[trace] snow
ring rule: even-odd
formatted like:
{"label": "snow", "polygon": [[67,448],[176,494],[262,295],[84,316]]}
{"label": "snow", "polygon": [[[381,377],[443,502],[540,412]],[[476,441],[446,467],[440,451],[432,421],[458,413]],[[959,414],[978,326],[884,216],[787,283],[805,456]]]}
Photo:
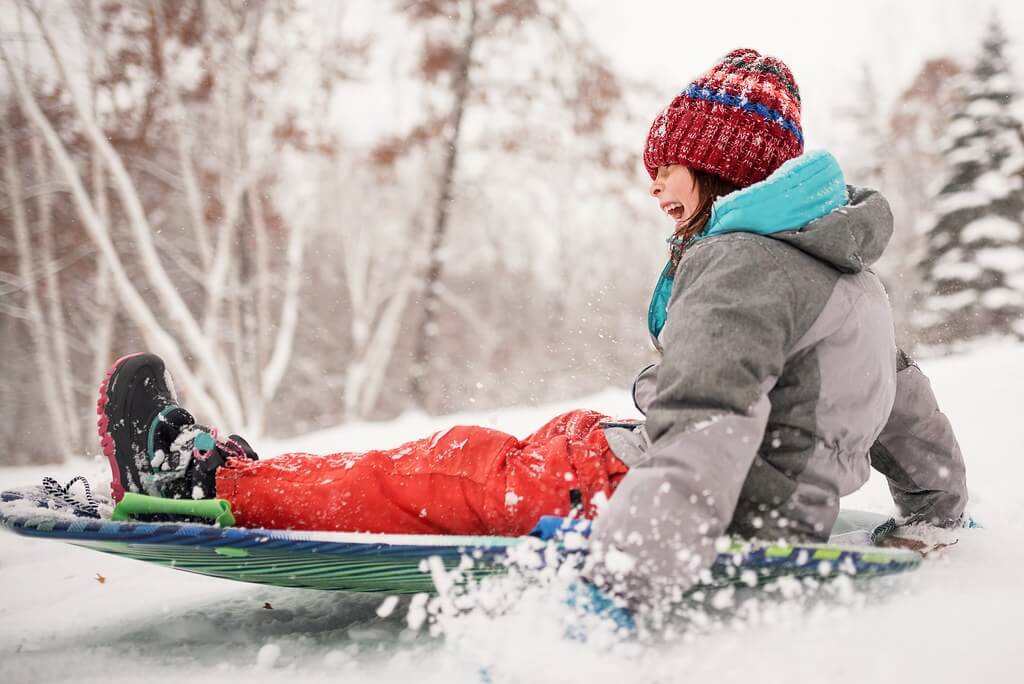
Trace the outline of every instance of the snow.
{"label": "snow", "polygon": [[1024,273],[1017,273],[1007,277],[1005,282],[1007,286],[1019,292],[1024,292]]}
{"label": "snow", "polygon": [[970,281],[977,277],[981,274],[982,270],[977,264],[961,261],[952,261],[944,259],[937,264],[933,270],[933,276],[938,280],[945,280],[943,279],[955,280]]}
{"label": "snow", "polygon": [[1005,105],[1001,102],[989,97],[982,97],[972,100],[968,103],[965,109],[965,113],[969,116],[979,119],[991,118],[1000,116],[1005,110]]}
{"label": "snow", "polygon": [[980,266],[1009,273],[1024,271],[1024,251],[1014,246],[979,249],[975,254],[974,259]]}
{"label": "snow", "polygon": [[965,116],[955,117],[946,130],[945,134],[954,139],[964,137],[976,132],[977,126],[975,121]]}
{"label": "snow", "polygon": [[961,238],[964,243],[969,243],[981,240],[990,240],[996,242],[1014,242],[1020,239],[1022,227],[1021,223],[1012,221],[1002,216],[990,215],[975,220],[966,225],[961,232]]}
{"label": "snow", "polygon": [[980,164],[986,163],[990,157],[990,153],[985,147],[978,143],[974,142],[948,151],[945,155],[947,162],[950,166],[955,166],[972,162]]}
{"label": "snow", "polygon": [[1024,303],[1024,299],[1021,292],[1005,288],[996,288],[985,292],[980,299],[982,305],[987,308],[998,309],[1008,307],[1017,307]]}
{"label": "snow", "polygon": [[[1024,402],[1024,346],[1003,343],[958,356],[922,362],[964,448],[971,496],[969,513],[985,527],[960,532],[958,543],[915,573],[863,585],[849,581],[832,583],[827,593],[809,598],[799,581],[781,583],[756,601],[743,589],[707,596],[709,612],[693,614],[691,629],[676,628],[663,642],[614,644],[596,638],[586,644],[565,640],[558,603],[549,595],[531,594],[494,603],[495,610],[447,617],[431,626],[431,598],[425,595],[398,599],[379,595],[348,595],[255,586],[192,575],[63,544],[24,538],[0,531],[0,682],[116,682],[142,679],[153,682],[272,682],[300,678],[307,683],[343,681],[476,683],[481,682],[692,682],[889,681],[895,678],[927,682],[1012,681],[1018,676],[1020,614],[1023,610],[1024,462],[1018,457],[1024,429],[1018,413]],[[256,447],[267,455],[285,447],[320,452],[392,446],[459,423],[478,423],[525,435],[555,413],[574,406],[588,406],[623,418],[635,415],[627,392],[612,391],[556,405],[433,418],[413,413],[390,423],[348,425],[279,444],[264,442]],[[0,469],[0,488],[32,485],[48,474],[64,481],[81,472],[99,484],[106,464],[83,457],[57,467],[15,467]],[[893,506],[883,479],[874,476],[865,488],[844,501],[845,506],[887,512]],[[713,616],[716,602],[739,616],[727,622]]]}
{"label": "snow", "polygon": [[1009,74],[1001,73],[990,77],[987,82],[989,91],[997,93],[1011,93],[1016,91],[1016,86]]}
{"label": "snow", "polygon": [[281,655],[281,647],[273,643],[269,643],[261,647],[257,655],[257,668],[263,670],[273,669]]}
{"label": "snow", "polygon": [[934,212],[939,215],[945,215],[959,210],[987,206],[988,202],[987,196],[975,191],[964,191],[946,195],[942,195],[936,198],[934,204]]}
{"label": "snow", "polygon": [[1002,199],[1009,196],[1013,192],[1019,190],[1019,181],[1000,171],[989,171],[979,176],[974,182],[974,186],[989,198],[993,200]]}
{"label": "snow", "polygon": [[377,616],[383,618],[389,617],[394,611],[398,604],[399,600],[397,596],[388,596],[376,611]]}
{"label": "snow", "polygon": [[931,308],[937,311],[957,311],[968,306],[977,300],[977,291],[970,289],[946,295],[934,295],[930,300],[930,304]]}

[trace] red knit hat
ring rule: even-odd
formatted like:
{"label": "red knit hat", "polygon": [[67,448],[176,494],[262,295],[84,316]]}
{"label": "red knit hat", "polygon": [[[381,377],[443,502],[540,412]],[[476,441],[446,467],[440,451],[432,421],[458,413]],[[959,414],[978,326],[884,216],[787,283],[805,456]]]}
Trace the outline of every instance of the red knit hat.
{"label": "red knit hat", "polygon": [[780,60],[749,49],[737,49],[732,51],[706,73],[687,86],[654,121],[649,132],[643,157],[646,168],[654,180],[659,166],[679,164],[713,173],[743,188],[763,180],[789,159],[799,156],[803,150],[803,137],[800,122],[800,97],[797,85],[788,67]]}

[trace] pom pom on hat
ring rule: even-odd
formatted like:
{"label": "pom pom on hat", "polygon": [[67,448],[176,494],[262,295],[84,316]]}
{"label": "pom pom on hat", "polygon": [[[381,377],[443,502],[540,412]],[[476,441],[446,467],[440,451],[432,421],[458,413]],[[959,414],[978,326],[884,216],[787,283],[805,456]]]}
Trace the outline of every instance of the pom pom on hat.
{"label": "pom pom on hat", "polygon": [[713,173],[742,188],[765,179],[787,160],[803,153],[803,136],[800,121],[800,97],[798,87],[788,67],[780,60],[751,49],[738,49],[732,51],[703,75],[688,85],[655,119],[648,134],[643,157],[645,166],[652,179],[656,177],[658,166],[677,164]]}

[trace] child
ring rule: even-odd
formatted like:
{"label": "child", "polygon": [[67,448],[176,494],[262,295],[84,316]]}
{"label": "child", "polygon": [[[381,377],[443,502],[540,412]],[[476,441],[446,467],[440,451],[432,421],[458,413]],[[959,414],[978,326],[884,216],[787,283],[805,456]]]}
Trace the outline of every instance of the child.
{"label": "child", "polygon": [[744,49],[733,51],[680,93],[652,123],[644,152],[653,197],[674,222],[671,255],[653,295],[647,322],[662,359],[641,372],[634,385],[634,399],[647,422],[623,425],[586,410],[561,415],[524,440],[485,428],[461,427],[388,451],[320,456],[293,454],[259,462],[239,437],[218,440],[176,404],[159,358],[138,354],[117,362],[100,391],[100,434],[112,465],[114,498],[127,489],[163,496],[218,496],[230,500],[240,525],[383,532],[523,535],[542,514],[566,515],[574,506],[590,517],[600,497],[611,497],[594,526],[595,549],[618,550],[615,572],[598,563],[588,575],[592,582],[624,597],[688,586],[715,557],[714,540],[723,534],[804,541],[827,540],[842,497],[863,485],[872,465],[886,475],[898,507],[909,523],[956,524],[966,503],[965,471],[957,442],[920,369],[896,348],[887,296],[870,266],[881,254],[893,231],[889,206],[876,191],[846,186],[836,159],[824,152],[803,153],[799,90],[787,66],[777,59]]}

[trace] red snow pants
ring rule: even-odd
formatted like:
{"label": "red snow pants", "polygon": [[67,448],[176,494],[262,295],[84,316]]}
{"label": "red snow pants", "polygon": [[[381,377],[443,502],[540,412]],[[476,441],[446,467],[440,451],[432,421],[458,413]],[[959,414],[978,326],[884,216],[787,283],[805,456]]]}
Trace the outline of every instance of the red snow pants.
{"label": "red snow pants", "polygon": [[610,496],[628,469],[612,452],[598,423],[607,417],[592,411],[576,410],[556,417],[524,440],[493,429],[461,425],[390,450],[361,453],[339,453],[323,456],[295,453],[261,461],[232,460],[216,474],[216,496],[229,500],[238,525],[246,527],[386,533],[489,535],[521,535],[530,531],[542,515],[568,515],[574,502],[582,504],[584,517],[594,516],[594,495]]}

